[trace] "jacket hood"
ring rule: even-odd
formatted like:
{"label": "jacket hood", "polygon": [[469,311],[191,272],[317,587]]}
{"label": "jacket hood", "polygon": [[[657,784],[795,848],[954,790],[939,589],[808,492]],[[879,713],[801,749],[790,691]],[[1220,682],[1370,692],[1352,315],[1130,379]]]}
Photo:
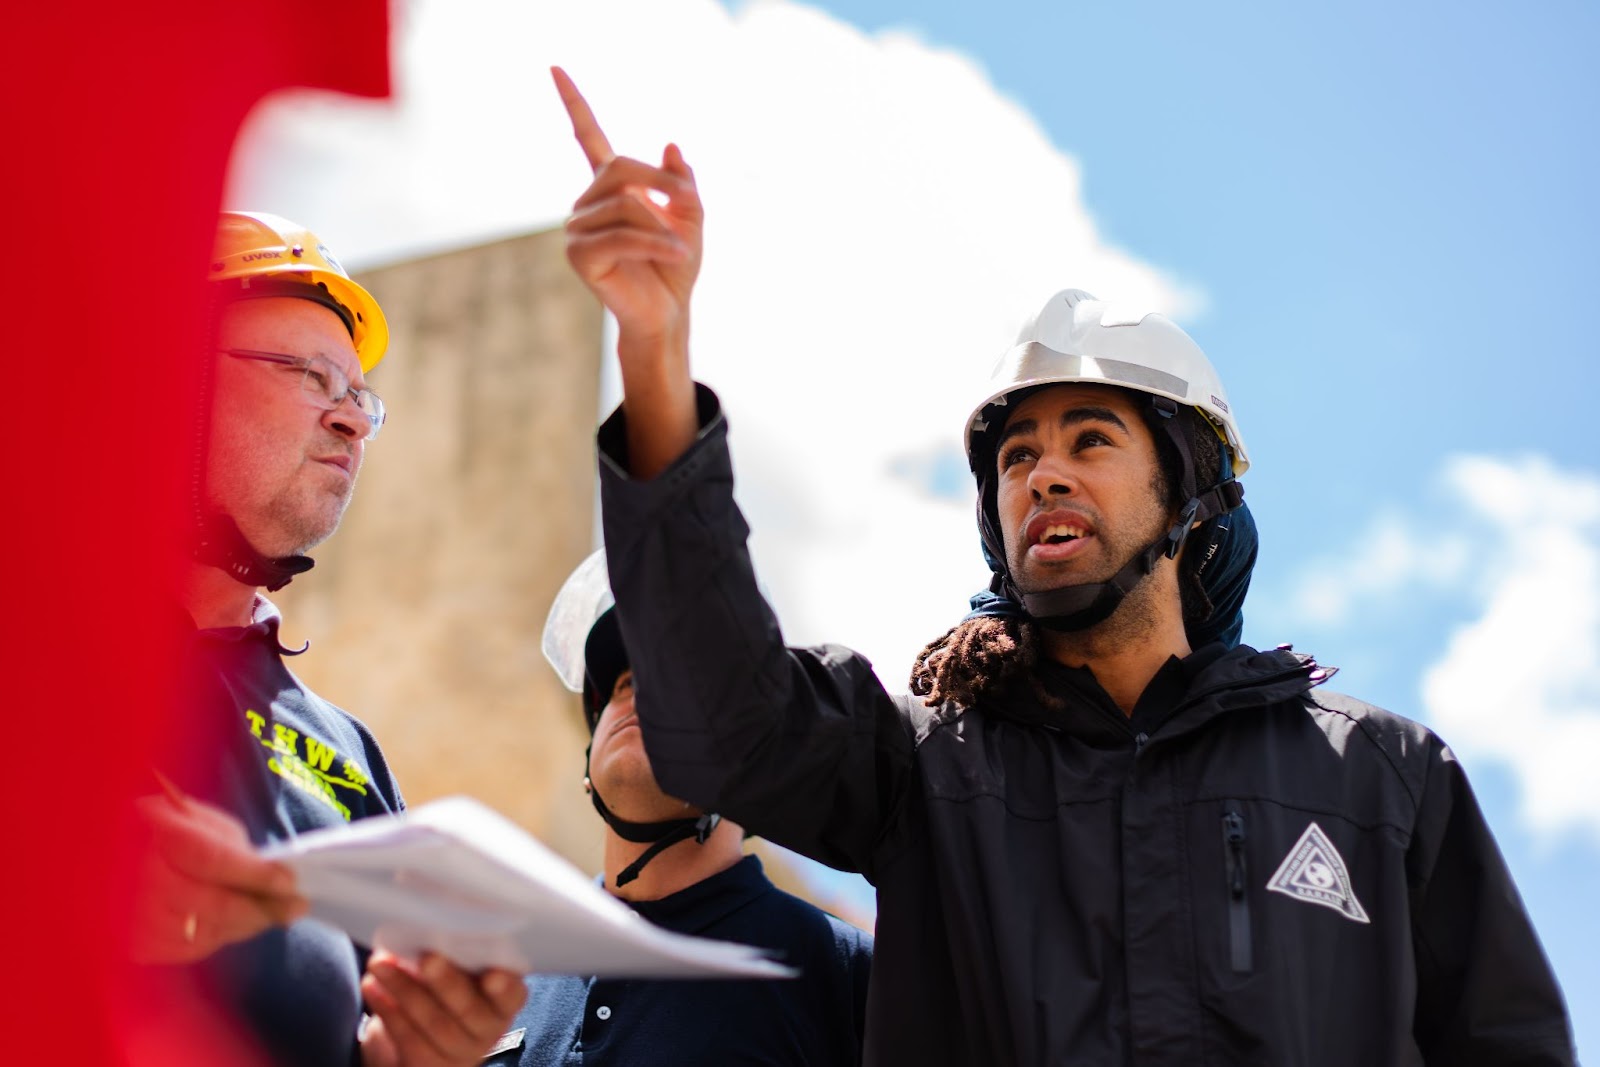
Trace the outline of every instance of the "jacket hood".
{"label": "jacket hood", "polygon": [[1304,697],[1310,690],[1331,678],[1338,669],[1321,667],[1313,656],[1282,648],[1262,652],[1241,644],[1200,667],[1195,673],[1187,691],[1161,730],[1161,737],[1169,738],[1197,727],[1222,713],[1269,705]]}

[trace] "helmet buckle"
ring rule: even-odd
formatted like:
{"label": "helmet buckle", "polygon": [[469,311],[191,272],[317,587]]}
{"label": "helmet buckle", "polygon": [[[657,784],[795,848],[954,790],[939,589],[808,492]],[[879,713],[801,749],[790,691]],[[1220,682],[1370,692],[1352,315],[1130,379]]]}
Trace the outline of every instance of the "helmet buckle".
{"label": "helmet buckle", "polygon": [[1191,497],[1183,509],[1178,519],[1167,535],[1168,544],[1164,554],[1168,559],[1175,558],[1181,550],[1188,537],[1200,507],[1199,497]]}

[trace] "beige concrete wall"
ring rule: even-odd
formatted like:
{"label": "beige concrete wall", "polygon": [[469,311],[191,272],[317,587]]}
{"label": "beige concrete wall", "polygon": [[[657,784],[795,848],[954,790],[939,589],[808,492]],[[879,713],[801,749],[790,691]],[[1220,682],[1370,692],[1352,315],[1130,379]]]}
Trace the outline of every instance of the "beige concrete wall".
{"label": "beige concrete wall", "polygon": [[312,650],[291,664],[313,688],[373,727],[410,804],[462,791],[488,802],[591,871],[599,867],[599,824],[579,787],[586,736],[576,700],[551,673],[537,646],[547,610],[565,575],[593,548],[594,441],[603,313],[565,263],[561,233],[553,230],[361,273],[387,313],[393,337],[389,354],[368,380],[390,409],[389,423],[369,449],[353,502],[337,535],[312,553],[318,566],[278,595],[288,639],[310,638]]}

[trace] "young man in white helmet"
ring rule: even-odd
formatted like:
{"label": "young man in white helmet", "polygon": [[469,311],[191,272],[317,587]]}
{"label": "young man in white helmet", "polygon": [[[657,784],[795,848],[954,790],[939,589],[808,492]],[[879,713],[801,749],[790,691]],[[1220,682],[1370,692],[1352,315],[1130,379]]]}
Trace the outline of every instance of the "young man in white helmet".
{"label": "young man in white helmet", "polygon": [[790,980],[629,980],[543,975],[527,977],[528,998],[501,1052],[485,1061],[490,1064],[550,1067],[575,1063],[691,1067],[707,1064],[789,1064],[795,1067],[842,1067],[859,1063],[871,956],[871,936],[772,885],[756,856],[743,854],[743,828],[665,794],[655,780],[641,742],[633,705],[632,673],[617,625],[602,552],[593,555],[572,573],[552,607],[542,640],[545,654],[568,688],[581,694],[592,741],[586,755],[584,786],[604,824],[604,887],[650,921],[675,932],[762,946],[801,973]]}
{"label": "young man in white helmet", "polygon": [[521,977],[499,970],[473,976],[436,957],[418,964],[360,950],[335,928],[300,920],[307,910],[288,869],[258,858],[257,846],[404,807],[376,740],[362,723],[305,688],[285,660],[306,651],[278,643],[279,614],[265,595],[312,567],[305,552],[333,534],[351,497],[367,446],[384,422],[384,406],[364,379],[385,353],[388,329],[377,303],[308,231],[278,216],[231,212],[222,214],[208,278],[211,346],[198,360],[195,447],[188,484],[188,544],[179,563],[171,621],[182,633],[183,656],[178,681],[187,735],[174,740],[156,775],[162,788],[139,804],[149,842],[131,935],[134,958],[157,968],[151,980],[181,983],[239,1024],[272,1062],[307,1067],[476,1064],[522,1002]]}
{"label": "young man in white helmet", "polygon": [[1572,1064],[1574,1056],[1563,1000],[1503,863],[1451,752],[1422,726],[1318,687],[1331,673],[1290,649],[1192,648],[1185,622],[1207,614],[1189,579],[1202,569],[1189,537],[1237,504],[1246,453],[1216,376],[1194,343],[1161,316],[1127,315],[1076,290],[1056,294],[1003,360],[966,430],[999,609],[968,620],[927,648],[912,680],[921,699],[889,696],[862,658],[843,648],[788,649],[753,579],[717,399],[688,374],[688,301],[699,266],[702,211],[690,169],[670,146],[659,167],[616,157],[573,85],[556,78],[595,176],[568,223],[569,261],[617,318],[624,404],[600,429],[603,517],[620,627],[633,655],[639,722],[655,773],[667,791],[737,818],[765,837],[872,880],[880,902],[865,1061],[880,1064]]}

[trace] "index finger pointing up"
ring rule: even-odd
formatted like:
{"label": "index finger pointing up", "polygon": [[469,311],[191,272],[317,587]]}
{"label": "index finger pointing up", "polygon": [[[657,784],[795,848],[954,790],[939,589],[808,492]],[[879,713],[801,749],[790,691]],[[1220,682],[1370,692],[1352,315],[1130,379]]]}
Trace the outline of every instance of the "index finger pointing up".
{"label": "index finger pointing up", "polygon": [[571,121],[576,139],[585,153],[592,170],[597,171],[615,156],[614,152],[589,106],[570,77],[559,67],[552,67],[551,72],[557,89]]}

